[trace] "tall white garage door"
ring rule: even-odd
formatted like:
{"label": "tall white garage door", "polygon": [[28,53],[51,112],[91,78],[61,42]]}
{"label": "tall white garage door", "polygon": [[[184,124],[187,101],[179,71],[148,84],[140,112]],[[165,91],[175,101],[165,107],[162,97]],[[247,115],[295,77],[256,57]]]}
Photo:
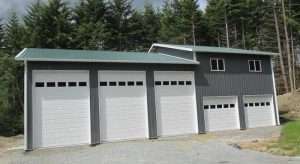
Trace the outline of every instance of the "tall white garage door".
{"label": "tall white garage door", "polygon": [[250,128],[258,127],[271,126],[275,125],[274,105],[273,102],[273,96],[268,96],[260,95],[262,96],[257,95],[259,96],[244,96],[244,107],[246,114],[246,119],[247,127]]}
{"label": "tall white garage door", "polygon": [[148,138],[148,125],[147,106],[146,83],[146,73],[143,71],[99,71],[99,95],[100,117],[100,137],[101,141],[106,141],[123,140],[141,138]]}
{"label": "tall white garage door", "polygon": [[218,131],[236,129],[240,129],[239,115],[238,108],[238,104],[237,97],[203,97],[203,102],[204,106],[203,106],[205,117],[205,122],[206,130],[209,131]]}
{"label": "tall white garage door", "polygon": [[72,71],[38,70],[33,70],[33,80],[32,91],[33,127],[33,144],[34,148],[64,146],[90,143],[90,103],[89,80],[89,71]]}
{"label": "tall white garage door", "polygon": [[195,91],[194,72],[170,72],[158,71],[154,73],[155,85],[156,105],[157,127],[158,136],[166,136],[186,134],[196,133],[198,132],[197,113]]}

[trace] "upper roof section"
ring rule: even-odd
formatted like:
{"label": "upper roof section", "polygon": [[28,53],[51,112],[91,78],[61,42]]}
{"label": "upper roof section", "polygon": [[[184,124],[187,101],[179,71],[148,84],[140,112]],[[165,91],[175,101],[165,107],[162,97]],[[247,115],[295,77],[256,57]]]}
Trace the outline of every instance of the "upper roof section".
{"label": "upper roof section", "polygon": [[205,46],[200,46],[184,45],[180,45],[164,44],[160,44],[157,43],[153,44],[149,51],[150,53],[154,47],[162,47],[167,48],[180,50],[187,51],[195,52],[208,53],[214,53],[233,54],[240,54],[257,55],[262,55],[275,56],[279,55],[278,53],[266,52],[262,51],[250,50],[239,49],[231,48],[213,47]]}
{"label": "upper roof section", "polygon": [[49,61],[80,62],[89,62],[124,63],[144,63],[167,64],[199,64],[199,62],[178,57],[168,55],[160,53],[152,53],[130,52],[103,51],[79,50],[55,49],[42,49],[30,48],[26,48],[18,54],[15,58],[16,60],[31,61]]}

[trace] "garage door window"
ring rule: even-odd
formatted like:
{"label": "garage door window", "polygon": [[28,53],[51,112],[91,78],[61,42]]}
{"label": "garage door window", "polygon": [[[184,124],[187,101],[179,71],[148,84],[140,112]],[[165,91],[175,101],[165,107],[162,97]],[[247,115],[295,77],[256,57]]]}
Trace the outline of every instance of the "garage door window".
{"label": "garage door window", "polygon": [[68,82],[68,86],[71,87],[76,87],[77,85],[77,83],[75,82]]}
{"label": "garage door window", "polygon": [[87,86],[87,82],[79,82],[79,86],[82,87],[83,87]]}
{"label": "garage door window", "polygon": [[186,81],[186,85],[192,85],[192,81]]}
{"label": "garage door window", "polygon": [[107,82],[100,82],[100,86],[107,86]]}
{"label": "garage door window", "polygon": [[35,87],[44,87],[44,83],[42,82],[36,82],[35,85]]}
{"label": "garage door window", "polygon": [[58,87],[66,87],[66,82],[59,82],[57,83]]}
{"label": "garage door window", "polygon": [[143,81],[137,81],[136,84],[138,86],[143,86]]}
{"label": "garage door window", "polygon": [[252,102],[248,103],[245,103],[244,106],[247,107],[255,108],[259,107],[270,106],[270,102]]}
{"label": "garage door window", "polygon": [[109,82],[109,86],[116,86],[118,84],[115,82]]}
{"label": "garage door window", "polygon": [[55,87],[55,82],[47,82],[47,87]]}
{"label": "garage door window", "polygon": [[190,86],[192,85],[192,81],[155,81],[155,85],[158,86],[164,85],[165,86],[170,86],[168,85],[175,86],[179,86],[177,85],[181,86],[185,86],[183,85]]}
{"label": "garage door window", "polygon": [[134,86],[135,85],[134,81],[130,81],[126,83],[128,84],[126,85],[130,86]]}
{"label": "garage door window", "polygon": [[126,82],[122,81],[120,83],[119,81],[119,86],[126,86]]}
{"label": "garage door window", "polygon": [[161,86],[161,81],[155,81],[155,85],[157,86]]}

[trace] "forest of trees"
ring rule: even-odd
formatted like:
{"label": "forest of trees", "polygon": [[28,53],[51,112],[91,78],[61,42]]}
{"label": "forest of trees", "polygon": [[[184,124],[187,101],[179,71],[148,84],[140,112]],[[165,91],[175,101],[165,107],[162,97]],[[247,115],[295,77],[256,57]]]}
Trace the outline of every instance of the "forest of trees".
{"label": "forest of trees", "polygon": [[300,30],[300,3],[296,0],[285,0],[285,4],[278,0],[209,0],[205,11],[200,10],[198,0],[165,0],[164,5],[156,9],[148,2],[143,9],[133,9],[131,0],[80,0],[77,4],[72,5],[63,0],[50,0],[46,2],[37,0],[33,3],[28,5],[26,15],[18,15],[12,10],[7,18],[0,18],[0,135],[15,135],[23,132],[23,64],[14,60],[15,55],[25,47],[42,48],[53,48],[76,49],[131,51],[147,51],[153,42],[179,44],[202,45],[260,50],[280,52],[281,56],[275,63],[281,66],[279,72],[284,83],[285,92],[293,91],[296,87],[295,68],[295,54],[299,46]]}

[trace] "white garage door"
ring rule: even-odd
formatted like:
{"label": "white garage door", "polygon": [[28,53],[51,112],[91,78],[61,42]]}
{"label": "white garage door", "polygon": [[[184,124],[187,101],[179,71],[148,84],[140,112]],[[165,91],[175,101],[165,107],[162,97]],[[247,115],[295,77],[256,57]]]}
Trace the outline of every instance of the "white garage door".
{"label": "white garage door", "polygon": [[44,70],[33,70],[33,83],[32,87],[33,93],[32,99],[33,117],[33,144],[34,148],[45,147],[51,147],[73,145],[88,143],[90,143],[90,108],[89,75],[89,71],[66,71]]}
{"label": "white garage door", "polygon": [[218,131],[236,129],[240,129],[239,115],[238,108],[238,104],[237,97],[203,97],[203,102],[204,106],[203,107],[205,115],[205,122],[206,130],[209,131]]}
{"label": "white garage door", "polygon": [[154,73],[155,85],[156,105],[157,127],[158,136],[166,136],[196,133],[198,132],[197,116],[197,112],[195,95],[195,91],[194,72],[167,72],[159,71]]}
{"label": "white garage door", "polygon": [[99,71],[99,96],[100,118],[100,137],[101,141],[106,141],[123,140],[141,138],[148,138],[147,100],[146,89],[146,76],[145,72],[141,71]]}
{"label": "white garage door", "polygon": [[261,95],[263,96],[244,96],[244,106],[246,114],[246,119],[247,127],[250,128],[267,126],[271,126],[275,125],[274,105],[273,104],[273,96],[265,96]]}

